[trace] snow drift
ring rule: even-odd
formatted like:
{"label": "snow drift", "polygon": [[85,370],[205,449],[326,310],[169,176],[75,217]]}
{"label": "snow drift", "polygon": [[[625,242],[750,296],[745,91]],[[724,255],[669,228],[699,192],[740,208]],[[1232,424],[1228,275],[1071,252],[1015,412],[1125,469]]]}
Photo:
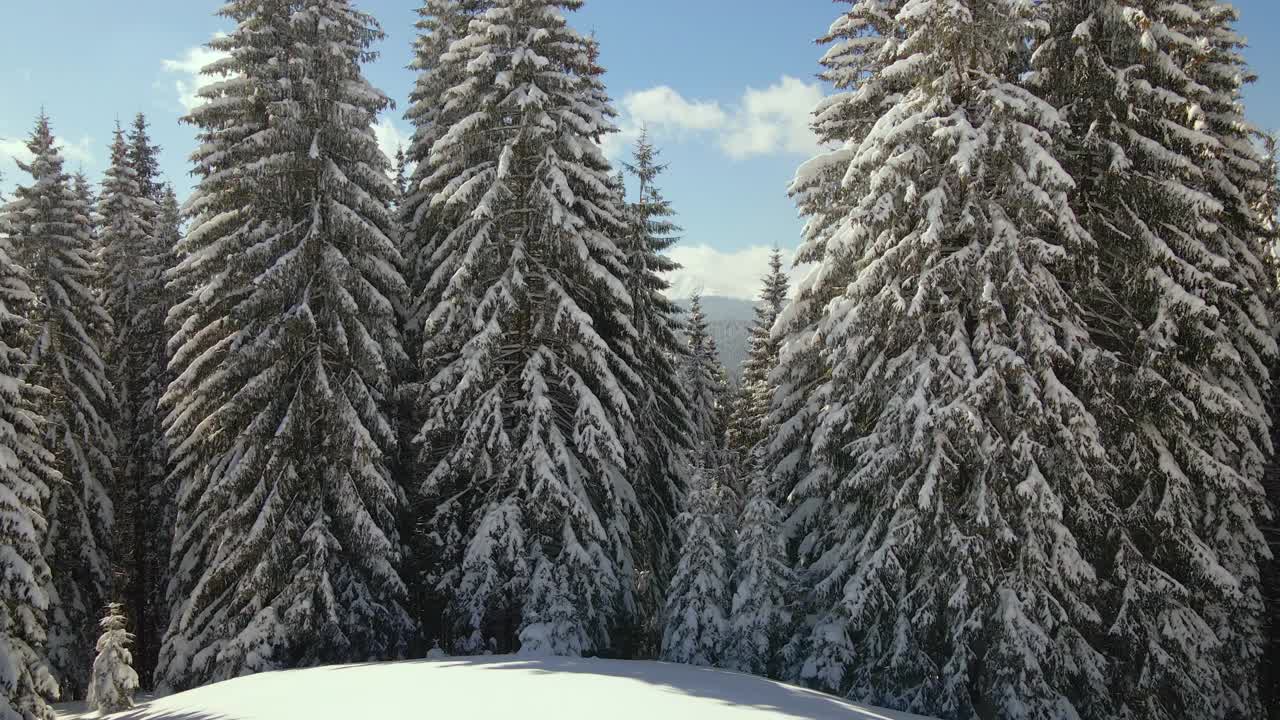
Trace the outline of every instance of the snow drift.
{"label": "snow drift", "polygon": [[[729,671],[658,662],[507,656],[493,656],[326,667],[252,675],[162,698],[111,716],[112,720],[333,720],[449,717],[578,720],[641,720],[787,718],[858,720],[907,720],[915,716],[855,705],[824,694]],[[88,720],[99,715],[78,713],[67,707],[59,717],[64,720]]]}

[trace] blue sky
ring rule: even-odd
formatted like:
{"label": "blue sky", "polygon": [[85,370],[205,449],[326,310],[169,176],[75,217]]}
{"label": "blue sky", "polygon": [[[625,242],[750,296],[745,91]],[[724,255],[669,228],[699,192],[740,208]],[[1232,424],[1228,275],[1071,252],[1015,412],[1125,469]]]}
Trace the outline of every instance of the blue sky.
{"label": "blue sky", "polygon": [[[813,43],[842,7],[827,0],[589,0],[570,20],[582,32],[595,32],[601,43],[608,84],[622,114],[623,134],[609,148],[618,156],[624,154],[626,138],[644,123],[652,129],[670,166],[663,183],[686,231],[677,258],[688,267],[676,280],[679,292],[700,289],[710,293],[751,297],[771,246],[795,247],[802,224],[784,191],[798,164],[815,150],[805,126],[808,112],[823,90],[814,77],[822,50]],[[48,110],[72,167],[82,167],[96,181],[103,171],[114,120],[129,121],[138,110],[149,115],[156,140],[163,146],[162,169],[182,194],[191,186],[186,158],[193,148],[193,129],[178,123],[196,80],[191,72],[207,58],[200,46],[227,25],[215,15],[217,0],[5,0],[0,16],[11,31],[0,45],[0,165],[6,189],[17,178],[11,159],[41,106]],[[413,77],[407,69],[418,0],[362,0],[358,5],[378,18],[387,33],[380,60],[367,69],[372,82],[398,101],[379,129],[385,146],[392,148],[409,130],[401,118]],[[1280,3],[1275,0],[1235,0],[1243,16],[1240,30],[1251,41],[1248,57],[1260,79],[1247,97],[1252,122],[1267,129],[1280,129]]]}

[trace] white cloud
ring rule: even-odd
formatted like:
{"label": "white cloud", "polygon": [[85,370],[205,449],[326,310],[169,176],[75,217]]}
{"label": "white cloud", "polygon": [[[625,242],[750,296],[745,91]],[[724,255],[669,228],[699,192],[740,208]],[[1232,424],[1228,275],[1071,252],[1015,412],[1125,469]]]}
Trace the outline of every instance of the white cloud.
{"label": "white cloud", "polygon": [[811,156],[820,150],[818,141],[810,126],[812,112],[824,96],[820,85],[806,83],[785,75],[780,82],[762,90],[748,88],[744,96],[742,107],[728,133],[722,140],[721,146],[730,157],[739,158],[782,152]]}
{"label": "white cloud", "polygon": [[[202,88],[217,81],[217,77],[202,75],[201,70],[213,62],[226,57],[226,53],[212,49],[202,45],[187,49],[179,59],[163,59],[162,64],[165,71],[178,75],[174,84],[178,94],[178,101],[188,114],[201,102],[197,92]],[[225,33],[216,33],[214,37],[224,37]]]}
{"label": "white cloud", "polygon": [[717,130],[728,122],[728,116],[718,103],[711,101],[690,101],[668,86],[658,86],[643,91],[628,93],[620,103],[621,118],[620,131],[606,139],[604,146],[605,154],[612,159],[622,158],[641,133],[642,128],[647,128],[652,135],[663,137],[685,137],[692,131],[704,132]]}
{"label": "white cloud", "polygon": [[718,103],[711,101],[688,101],[669,86],[660,86],[651,89],[629,94],[623,99],[622,106],[627,115],[641,124],[646,124],[658,128],[701,130],[711,130],[723,127],[728,120],[728,116]]}
{"label": "white cloud", "polygon": [[[707,295],[754,300],[760,292],[762,278],[769,272],[769,263],[773,248],[766,246],[754,246],[735,251],[725,251],[706,245],[678,245],[671,250],[670,257],[683,267],[668,277],[671,287],[667,294],[673,298],[685,298],[697,293]],[[783,248],[784,268],[790,270],[793,286],[805,272],[804,268],[791,270],[791,264],[795,250]]]}
{"label": "white cloud", "polygon": [[807,83],[785,75],[779,82],[764,89],[747,88],[738,103],[728,109],[716,101],[690,100],[666,85],[627,94],[620,103],[620,131],[605,142],[606,155],[615,159],[622,157],[644,127],[655,137],[681,139],[693,134],[711,137],[725,154],[734,159],[782,153],[802,155],[810,155],[821,149],[809,125],[811,113],[823,96],[822,87],[816,83]]}
{"label": "white cloud", "polygon": [[410,142],[410,135],[398,127],[391,118],[384,116],[374,125],[373,129],[383,153],[393,162],[398,150],[402,148],[408,150]]}

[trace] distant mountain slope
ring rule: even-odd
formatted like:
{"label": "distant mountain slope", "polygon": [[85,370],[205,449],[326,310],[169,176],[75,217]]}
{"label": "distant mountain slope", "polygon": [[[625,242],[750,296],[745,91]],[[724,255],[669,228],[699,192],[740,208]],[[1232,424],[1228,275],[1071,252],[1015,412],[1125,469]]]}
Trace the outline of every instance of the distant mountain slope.
{"label": "distant mountain slope", "polygon": [[[701,300],[719,351],[721,360],[728,372],[732,382],[736,383],[740,376],[742,364],[746,357],[747,345],[751,325],[754,318],[754,302],[735,298],[712,296],[704,296]],[[677,301],[681,307],[687,310],[689,299],[682,299]]]}

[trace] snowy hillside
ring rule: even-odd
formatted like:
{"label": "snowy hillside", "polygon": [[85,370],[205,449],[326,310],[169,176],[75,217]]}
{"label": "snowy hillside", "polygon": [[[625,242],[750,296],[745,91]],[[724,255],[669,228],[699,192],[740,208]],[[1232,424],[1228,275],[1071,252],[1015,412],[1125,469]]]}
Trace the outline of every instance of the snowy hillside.
{"label": "snowy hillside", "polygon": [[[857,706],[822,694],[727,671],[656,662],[500,656],[317,668],[249,676],[152,701],[135,709],[110,716],[114,720],[345,720],[356,718],[519,718],[523,720],[619,720],[736,719],[906,720],[914,716]],[[80,714],[68,708],[59,715],[60,720],[89,720],[98,714]]]}

